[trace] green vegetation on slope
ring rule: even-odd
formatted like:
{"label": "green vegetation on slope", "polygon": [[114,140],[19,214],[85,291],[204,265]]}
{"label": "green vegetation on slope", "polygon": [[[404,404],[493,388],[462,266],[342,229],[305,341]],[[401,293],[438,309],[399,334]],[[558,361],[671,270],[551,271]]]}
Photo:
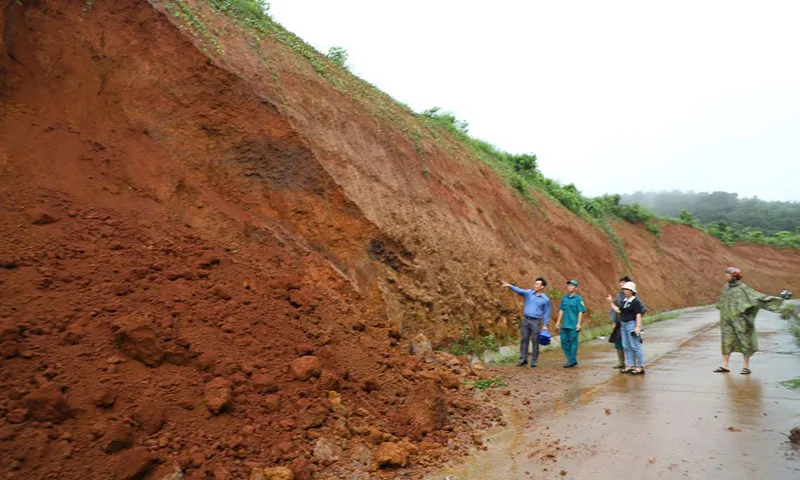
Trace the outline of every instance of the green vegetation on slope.
{"label": "green vegetation on slope", "polygon": [[[427,177],[431,172],[425,164],[425,145],[432,144],[455,153],[454,146],[464,147],[476,157],[494,169],[522,198],[533,202],[532,192],[540,192],[602,231],[609,237],[616,251],[630,268],[623,244],[612,227],[610,219],[617,219],[644,226],[652,234],[659,236],[663,222],[689,223],[672,219],[660,218],[641,204],[623,202],[620,195],[607,195],[595,198],[584,197],[574,184],[563,185],[542,175],[538,169],[536,154],[511,154],[500,150],[487,142],[471,137],[468,133],[468,124],[451,113],[432,108],[418,114],[393,99],[369,83],[349,72],[346,66],[347,52],[341,47],[333,47],[327,55],[318,51],[273,20],[268,14],[269,4],[263,0],[162,0],[169,13],[180,19],[205,46],[207,53],[223,56],[224,50],[218,39],[220,32],[210,27],[208,13],[224,14],[244,28],[249,44],[263,61],[281,91],[282,87],[272,59],[264,51],[262,40],[267,38],[290,48],[294,53],[308,62],[315,72],[365,108],[369,115],[396,124],[413,144],[421,163],[420,171]],[[763,239],[755,233],[745,235],[731,234],[725,225],[709,226],[708,232],[729,245],[737,241],[769,244],[775,246],[800,246],[800,239],[787,237],[783,231],[777,238]]]}

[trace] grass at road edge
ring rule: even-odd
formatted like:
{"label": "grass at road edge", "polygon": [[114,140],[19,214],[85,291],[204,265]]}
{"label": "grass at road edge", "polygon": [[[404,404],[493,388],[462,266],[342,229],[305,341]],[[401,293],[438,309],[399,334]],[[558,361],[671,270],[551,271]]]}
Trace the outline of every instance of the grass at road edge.
{"label": "grass at road edge", "polygon": [[793,389],[800,389],[800,378],[795,378],[789,380],[781,381],[780,383],[788,388]]}
{"label": "grass at road edge", "polygon": [[478,379],[471,383],[474,389],[482,391],[491,388],[505,386],[506,384],[504,380],[498,377],[493,377],[486,379]]}

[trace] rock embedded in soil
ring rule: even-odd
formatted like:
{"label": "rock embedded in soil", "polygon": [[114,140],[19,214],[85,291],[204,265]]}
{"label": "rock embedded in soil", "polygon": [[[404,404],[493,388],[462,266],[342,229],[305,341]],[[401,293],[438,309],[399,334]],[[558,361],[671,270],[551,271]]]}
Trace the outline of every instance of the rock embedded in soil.
{"label": "rock embedded in soil", "polygon": [[330,404],[331,411],[335,413],[344,417],[348,417],[350,414],[350,410],[345,406],[342,403],[341,397],[338,392],[334,391],[329,391],[327,396]]}
{"label": "rock embedded in soil", "polygon": [[339,391],[341,388],[341,380],[339,376],[333,372],[324,368],[320,377],[320,388],[323,390],[328,390]]}
{"label": "rock embedded in soil", "polygon": [[290,365],[291,374],[295,380],[301,381],[305,381],[313,377],[319,377],[321,374],[321,364],[318,358],[314,356],[303,356],[293,360]]}
{"label": "rock embedded in soil", "polygon": [[[184,475],[182,469],[178,466],[174,466],[173,472],[165,475],[157,479],[159,480],[184,480]],[[158,472],[154,472],[153,475],[158,475]]]}
{"label": "rock embedded in soil", "polygon": [[232,480],[232,476],[229,470],[225,467],[221,466],[216,466],[212,471],[213,478],[217,480]]}
{"label": "rock embedded in soil", "polygon": [[105,388],[96,393],[93,399],[95,405],[101,408],[107,409],[112,407],[116,401],[118,397],[116,390],[109,388]]}
{"label": "rock embedded in soil", "polygon": [[0,356],[7,359],[11,359],[19,354],[19,348],[17,342],[11,341],[6,341],[1,343],[0,344]]}
{"label": "rock embedded in soil", "polygon": [[223,377],[217,377],[205,385],[204,390],[204,402],[208,409],[214,414],[218,414],[228,407],[232,399],[231,382]]}
{"label": "rock embedded in soil", "polygon": [[435,381],[431,380],[426,380],[418,384],[409,397],[407,404],[408,414],[411,419],[414,430],[414,434],[419,437],[425,434],[441,429],[447,423],[448,417],[446,401],[443,391]]}
{"label": "rock embedded in soil", "polygon": [[196,358],[194,364],[198,370],[205,372],[214,372],[217,363],[217,359],[212,353],[208,352],[203,352]]}
{"label": "rock embedded in soil", "polygon": [[12,258],[0,258],[0,268],[7,269],[13,269],[18,267],[18,265],[16,261]]}
{"label": "rock embedded in soil", "polygon": [[112,427],[101,439],[101,447],[104,452],[108,454],[114,453],[132,446],[134,442],[134,437],[132,429],[128,425],[120,423]]}
{"label": "rock embedded in soil", "polygon": [[54,384],[48,383],[33,391],[23,398],[23,403],[29,412],[31,418],[38,421],[60,423],[69,418],[72,410],[66,398]]}
{"label": "rock embedded in soil", "polygon": [[433,361],[435,357],[432,345],[425,335],[419,332],[411,341],[411,353],[416,358],[426,362]]}
{"label": "rock embedded in soil", "polygon": [[328,415],[327,409],[319,405],[308,409],[297,416],[297,424],[301,429],[306,430],[322,426],[327,419]]}
{"label": "rock embedded in soil", "polygon": [[387,442],[380,445],[376,451],[374,457],[379,467],[405,467],[408,463],[409,452],[404,447],[397,443],[391,442]]}
{"label": "rock embedded in soil", "polygon": [[191,355],[189,351],[183,348],[179,347],[172,347],[174,348],[165,349],[163,353],[163,361],[169,364],[177,366],[185,366],[190,364],[191,360]]}
{"label": "rock embedded in soil", "polygon": [[165,407],[157,401],[147,401],[136,409],[131,417],[138,427],[148,435],[152,435],[158,432],[162,427],[166,420],[166,416]]}
{"label": "rock embedded in soil", "polygon": [[27,409],[22,408],[18,408],[10,411],[6,414],[6,421],[10,424],[19,424],[24,422],[28,418],[29,412]]}
{"label": "rock embedded in soil", "polygon": [[315,458],[323,464],[329,465],[339,460],[343,451],[342,447],[333,440],[327,437],[321,437],[317,440],[313,452],[314,459]]}
{"label": "rock embedded in soil", "polygon": [[118,348],[124,353],[150,367],[156,367],[162,365],[164,352],[159,343],[159,339],[151,326],[142,324],[123,329],[117,332],[115,340]]}
{"label": "rock embedded in soil", "polygon": [[373,377],[369,377],[364,380],[362,384],[362,390],[369,393],[380,389],[380,383],[377,379]]}
{"label": "rock embedded in soil", "polygon": [[439,379],[443,387],[450,389],[458,389],[460,385],[460,381],[458,376],[452,373],[448,372],[439,372]]}
{"label": "rock embedded in soil", "polygon": [[295,476],[292,470],[286,467],[273,467],[271,468],[265,468],[263,471],[264,476],[264,480],[295,480]]}
{"label": "rock embedded in soil", "polygon": [[27,212],[27,214],[30,220],[31,224],[38,226],[42,226],[52,224],[58,221],[60,219],[48,212],[36,210],[32,210]]}
{"label": "rock embedded in soil", "polygon": [[263,398],[263,402],[262,404],[266,413],[273,413],[277,412],[280,408],[280,399],[281,401],[280,395],[274,394],[267,395]]}
{"label": "rock embedded in soil", "polygon": [[275,393],[278,389],[278,385],[274,378],[269,375],[261,373],[255,373],[251,378],[252,383],[255,388],[259,391],[267,393]]}
{"label": "rock embedded in soil", "polygon": [[208,254],[205,254],[198,263],[198,267],[202,269],[210,269],[220,264],[221,263],[220,259],[216,256]]}
{"label": "rock embedded in soil", "polygon": [[127,451],[118,455],[116,459],[116,467],[114,470],[114,480],[143,480],[154,467],[156,463],[156,458],[146,448],[138,447]]}

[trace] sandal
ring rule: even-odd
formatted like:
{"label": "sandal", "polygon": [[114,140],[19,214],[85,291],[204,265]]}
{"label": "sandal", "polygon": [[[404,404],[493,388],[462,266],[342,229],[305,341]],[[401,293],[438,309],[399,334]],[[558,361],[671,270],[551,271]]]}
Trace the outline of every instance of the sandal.
{"label": "sandal", "polygon": [[741,375],[747,375],[751,374],[751,370],[748,368],[743,368],[740,372]]}
{"label": "sandal", "polygon": [[630,371],[630,374],[633,375],[641,375],[645,373],[643,367],[636,367]]}
{"label": "sandal", "polygon": [[623,374],[628,374],[632,373],[633,369],[634,368],[629,367],[628,368],[624,368],[620,369],[620,373]]}
{"label": "sandal", "polygon": [[712,371],[715,373],[728,373],[731,371],[729,370],[730,369],[720,366],[714,370]]}

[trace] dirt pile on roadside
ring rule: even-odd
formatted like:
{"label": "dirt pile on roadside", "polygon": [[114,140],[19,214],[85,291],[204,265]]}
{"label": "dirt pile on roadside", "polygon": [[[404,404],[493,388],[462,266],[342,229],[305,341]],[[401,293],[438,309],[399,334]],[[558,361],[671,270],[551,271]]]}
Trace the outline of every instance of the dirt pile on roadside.
{"label": "dirt pile on roadside", "polygon": [[789,439],[790,443],[796,446],[800,446],[800,427],[795,427],[790,431],[789,435]]}
{"label": "dirt pile on roadside", "polygon": [[[474,442],[470,430],[500,421],[497,411],[475,401],[463,384],[483,375],[460,358],[434,352],[433,346],[457,337],[467,328],[476,333],[512,331],[518,310],[515,299],[496,287],[500,278],[519,282],[536,275],[582,278],[589,298],[599,298],[623,266],[604,235],[543,198],[533,206],[520,200],[488,167],[468,159],[459,147],[426,139],[416,146],[390,114],[378,115],[335,88],[283,45],[262,37],[254,51],[238,27],[208,10],[206,2],[180,2],[191,10],[166,11],[176,2],[59,2],[7,1],[0,12],[0,221],[0,434],[1,474],[9,478],[162,478],[179,468],[189,478],[243,478],[253,472],[271,478],[365,478],[391,474],[391,469],[437,463]],[[720,264],[737,263],[765,288],[775,279],[797,282],[800,260],[796,253],[746,247],[727,250],[716,241],[684,227],[668,227],[656,246],[646,232],[622,225],[624,242],[653,309],[710,299],[712,289],[694,286],[717,276]],[[176,26],[194,18],[207,22],[226,54],[197,47],[204,39]]]}
{"label": "dirt pile on roadside", "polygon": [[380,451],[388,441],[399,446],[419,466],[452,453],[444,447],[468,432],[467,410],[485,427],[498,420],[497,413],[471,402],[462,381],[480,378],[464,360],[445,354],[414,357],[409,340],[379,321],[363,323],[361,314],[353,314],[345,296],[324,295],[339,304],[323,305],[292,270],[270,271],[198,237],[192,229],[175,222],[168,231],[140,226],[148,218],[84,208],[74,203],[38,197],[59,220],[46,226],[34,226],[22,210],[28,191],[5,191],[3,208],[13,213],[2,220],[3,245],[15,245],[20,229],[29,229],[23,243],[10,250],[2,278],[2,373],[0,453],[11,461],[0,467],[8,478],[57,475],[61,478],[138,478],[151,470],[153,479],[179,468],[190,478],[243,478],[255,467],[288,467],[296,478],[310,478],[315,472],[331,470],[347,476],[381,467]]}
{"label": "dirt pile on roadside", "polygon": [[141,478],[160,478],[178,467],[190,478],[243,478],[254,468],[288,467],[296,478],[310,478],[316,472],[366,472],[395,465],[374,456],[388,442],[419,466],[445,455],[467,428],[467,410],[479,426],[493,423],[498,413],[471,402],[463,380],[479,378],[464,360],[445,355],[412,356],[409,334],[388,321],[376,276],[403,266],[405,253],[363,216],[321,168],[288,123],[259,100],[241,79],[214,67],[173,25],[146,3],[130,1],[97,8],[89,22],[82,4],[12,2],[4,12],[0,201],[2,373],[0,453],[5,458],[0,473],[8,478]]}

